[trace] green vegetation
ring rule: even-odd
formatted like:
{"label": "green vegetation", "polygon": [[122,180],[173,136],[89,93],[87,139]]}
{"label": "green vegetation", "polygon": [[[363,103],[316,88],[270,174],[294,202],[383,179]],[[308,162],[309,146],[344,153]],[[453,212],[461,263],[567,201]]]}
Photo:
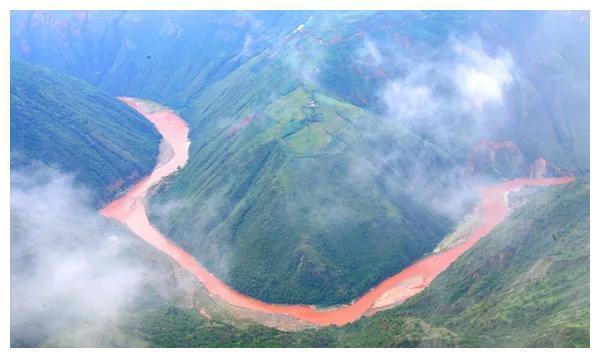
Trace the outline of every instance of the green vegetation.
{"label": "green vegetation", "polygon": [[209,85],[221,79],[252,57],[269,47],[284,34],[289,32],[307,16],[304,11],[288,12],[267,11],[261,12],[227,11],[15,11],[11,13],[11,58],[38,64],[82,79],[116,96],[129,96],[150,99],[173,108],[184,107],[189,99],[195,96]]}
{"label": "green vegetation", "polygon": [[[214,312],[210,318],[201,315],[181,298],[189,295],[175,292],[181,284],[169,284],[172,299],[158,294],[157,286],[147,286],[134,302],[123,319],[105,332],[117,346],[189,347],[473,347],[589,347],[589,180],[584,178],[574,183],[540,190],[534,194],[491,233],[461,257],[422,293],[403,305],[360,320],[347,326],[308,330],[297,332],[284,332],[247,322]],[[167,270],[168,260],[158,254],[151,255],[148,248],[141,247],[134,250],[146,260],[151,259],[161,272]],[[210,307],[212,300],[199,284],[195,292],[202,306]],[[164,275],[172,280],[173,275]]]}
{"label": "green vegetation", "polygon": [[[511,109],[503,117],[506,122],[496,135],[500,140],[513,139],[528,158],[544,157],[559,167],[575,171],[587,171],[589,165],[589,135],[589,26],[584,12],[404,11],[363,11],[359,12],[277,11],[251,12],[237,11],[180,11],[164,12],[130,11],[75,12],[65,11],[12,11],[11,16],[11,58],[39,64],[83,79],[113,94],[147,98],[184,112],[186,119],[193,114],[198,100],[220,102],[215,96],[205,96],[215,84],[266,51],[271,59],[280,59],[293,71],[285,72],[271,61],[254,68],[251,72],[276,71],[269,85],[256,84],[265,91],[263,99],[279,91],[270,91],[293,78],[300,79],[326,95],[384,114],[387,109],[381,99],[381,90],[389,81],[405,77],[414,60],[424,63],[444,55],[449,37],[464,38],[477,34],[493,53],[495,47],[510,51],[516,66],[522,73],[507,96]],[[237,92],[238,97],[224,102],[235,107],[244,106],[250,98]],[[375,45],[382,59],[377,60],[364,48],[368,40]],[[292,33],[302,23],[304,32]],[[259,94],[251,88],[246,88],[254,96]]]}
{"label": "green vegetation", "polygon": [[111,96],[79,80],[65,76],[44,68],[13,60],[11,64],[11,168],[22,167],[37,162],[56,167],[67,173],[74,173],[77,180],[94,191],[97,201],[107,200],[152,170],[158,151],[159,135],[154,126],[132,109]]}
{"label": "green vegetation", "polygon": [[377,320],[371,325],[343,328],[333,328],[317,330],[313,329],[295,332],[285,332],[254,324],[246,325],[240,327],[233,323],[203,317],[192,309],[180,308],[159,298],[150,291],[145,294],[145,304],[135,307],[126,323],[118,327],[120,339],[125,342],[139,341],[143,346],[158,347],[420,347],[439,347],[456,346],[458,342],[458,335],[450,330],[432,326],[417,318],[395,318],[384,320]]}
{"label": "green vegetation", "polygon": [[590,347],[589,322],[590,252],[589,179],[581,178],[574,183],[546,189],[533,195],[529,201],[513,213],[488,236],[460,258],[434,281],[430,287],[404,305],[358,322],[343,329],[351,340],[358,339],[362,342],[369,342],[369,332],[387,333],[398,328],[389,322],[414,317],[425,321],[430,325],[446,328],[458,335],[460,346],[525,347]]}
{"label": "green vegetation", "polygon": [[[190,124],[190,160],[186,167],[160,187],[148,201],[152,222],[234,289],[266,301],[327,305],[348,302],[432,249],[454,224],[438,208],[447,203],[459,216],[465,210],[445,196],[458,186],[460,197],[472,205],[471,186],[460,174],[476,141],[514,141],[523,157],[499,156],[498,165],[507,176],[528,176],[531,163],[541,157],[581,178],[589,171],[589,14],[573,12],[174,12],[91,12],[11,12],[11,56],[77,76],[113,94],[147,98],[175,109]],[[210,319],[197,315],[189,305],[148,292],[132,309],[128,320],[115,325],[115,345],[197,346],[589,346],[589,181],[582,179],[573,184],[541,191],[447,270],[427,290],[404,305],[341,328],[286,333],[216,317]],[[116,194],[105,190],[120,179],[124,188],[152,167],[158,146],[158,134],[138,114],[107,95],[79,81],[63,78],[47,70],[13,61],[11,77],[11,166],[21,166],[37,160],[74,172],[104,200]],[[424,118],[435,123],[432,129],[406,125],[403,116],[392,116],[381,92],[393,81],[402,85],[423,67],[446,69],[436,61],[453,56],[451,39],[468,42],[475,34],[487,55],[495,58],[505,49],[513,63],[511,84],[503,94],[503,106],[488,112],[494,127],[478,133],[443,100],[441,107],[450,112]],[[455,90],[434,72],[425,71],[423,82],[436,95]]]}
{"label": "green vegetation", "polygon": [[255,324],[242,328],[238,328],[233,324],[200,316],[197,311],[187,308],[180,308],[161,299],[150,291],[144,293],[145,304],[137,306],[131,314],[132,319],[121,328],[125,332],[129,335],[145,341],[147,346],[161,347],[300,347],[325,346],[329,344],[328,336],[322,336],[313,331],[290,333],[283,332]]}
{"label": "green vegetation", "polygon": [[[373,66],[374,59],[364,55],[365,39],[378,42],[382,56],[394,59],[399,45],[413,59],[425,58],[434,61],[446,44],[448,34],[454,31],[464,35],[482,26],[477,17],[467,18],[461,13],[416,14],[399,12],[386,14],[362,13],[350,14],[340,13],[327,17],[317,13],[306,19],[302,32],[281,34],[281,39],[190,98],[180,112],[190,124],[191,150],[189,163],[177,176],[169,180],[149,202],[152,219],[160,229],[193,254],[216,275],[241,292],[271,302],[330,304],[348,302],[373,285],[429,251],[453,224],[440,216],[431,203],[450,191],[474,143],[463,139],[469,131],[460,120],[443,135],[445,142],[385,119],[385,109],[379,101],[381,89],[389,79],[405,76],[406,69],[393,60]],[[534,143],[561,142],[553,146],[554,153],[529,146],[532,130],[523,130],[520,117],[506,124],[507,131],[523,133],[514,141],[523,146],[526,157],[530,161],[543,155],[552,162],[573,170],[587,168],[567,159],[581,156],[566,148],[566,138],[582,138],[586,133],[570,129],[567,137],[558,128],[528,121],[527,125],[550,130]],[[493,17],[498,29],[511,19],[485,13],[481,18]],[[585,113],[578,112],[571,120],[584,129]],[[535,113],[540,109],[532,103],[524,104],[523,113]],[[381,30],[382,20],[396,25]],[[499,138],[512,137],[499,130]],[[403,46],[410,40],[414,47]],[[363,34],[363,29],[377,29]]]}
{"label": "green vegetation", "polygon": [[[194,255],[214,273],[241,292],[271,302],[331,304],[348,302],[433,248],[450,227],[451,223],[401,192],[395,192],[377,176],[369,173],[365,156],[369,146],[361,136],[367,130],[382,136],[378,144],[384,146],[393,143],[407,154],[429,153],[431,167],[449,166],[452,161],[446,154],[428,145],[409,132],[390,131],[390,135],[384,135],[385,125],[375,128],[375,123],[382,120],[360,108],[299,86],[268,103],[258,95],[278,72],[262,71],[256,74],[250,70],[258,65],[253,61],[218,83],[206,95],[212,101],[198,100],[189,118],[192,130],[190,162],[180,173],[162,186],[150,202],[152,221],[168,235]],[[250,116],[255,117],[246,127],[232,135],[231,129]],[[238,96],[238,90],[244,104],[240,109],[236,102],[226,102]],[[290,86],[283,80],[279,86]],[[277,69],[277,62],[268,67]]]}
{"label": "green vegetation", "polygon": [[[147,98],[176,109],[190,124],[191,149],[189,164],[150,200],[153,219],[159,227],[221,278],[240,291],[268,301],[328,304],[350,301],[377,282],[430,250],[452,225],[429,205],[435,200],[444,202],[476,139],[459,116],[447,115],[453,125],[434,129],[445,137],[385,122],[388,109],[381,93],[391,81],[402,81],[418,63],[435,67],[437,60],[452,55],[450,37],[466,41],[477,33],[490,57],[502,48],[510,52],[518,75],[505,98],[509,106],[489,140],[515,140],[528,163],[542,156],[561,168],[582,173],[589,169],[589,87],[589,49],[586,42],[570,39],[590,37],[578,14],[519,12],[145,12],[20,12],[11,14],[11,56],[76,75],[114,94]],[[542,28],[532,32],[531,27],[548,19],[565,33]],[[435,93],[452,90],[432,80],[431,86]],[[121,168],[120,160],[104,160],[113,168]],[[538,32],[546,34],[542,40],[533,35]],[[128,178],[127,172],[113,178]],[[154,150],[156,146],[136,145]]]}

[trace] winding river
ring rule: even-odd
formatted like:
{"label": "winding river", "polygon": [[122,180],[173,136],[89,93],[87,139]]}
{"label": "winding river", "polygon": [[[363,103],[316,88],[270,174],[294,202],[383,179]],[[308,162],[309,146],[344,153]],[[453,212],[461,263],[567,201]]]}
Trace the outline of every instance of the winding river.
{"label": "winding river", "polygon": [[125,97],[118,98],[136,110],[153,123],[164,139],[172,147],[172,155],[170,159],[156,166],[152,173],[132,187],[125,195],[108,204],[101,212],[104,216],[120,221],[138,236],[170,257],[201,281],[209,292],[229,304],[255,311],[266,313],[283,314],[321,326],[347,324],[358,319],[370,310],[381,309],[403,301],[422,291],[442,272],[462,254],[474,245],[504,219],[508,209],[507,194],[511,191],[527,186],[539,185],[543,186],[560,184],[574,181],[573,177],[557,178],[523,178],[504,182],[480,189],[480,218],[478,227],[464,240],[449,249],[422,259],[380,283],[365,294],[348,305],[325,310],[306,305],[293,305],[271,304],[243,295],[227,285],[212,274],[193,257],[159,232],[149,221],[144,203],[148,190],[176,171],[187,163],[189,145],[187,124],[170,109],[155,106],[141,100]]}

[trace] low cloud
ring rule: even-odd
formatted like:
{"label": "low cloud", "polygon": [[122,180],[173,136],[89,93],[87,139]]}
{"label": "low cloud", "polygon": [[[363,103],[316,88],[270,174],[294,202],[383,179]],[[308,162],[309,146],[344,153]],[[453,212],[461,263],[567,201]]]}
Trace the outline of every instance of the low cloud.
{"label": "low cloud", "polygon": [[305,25],[311,21],[311,16],[305,22],[297,26],[296,30],[289,34],[285,41],[277,46],[277,52],[281,54],[283,63],[287,68],[292,76],[306,86],[311,87],[319,87],[320,68],[325,58],[327,50],[326,46],[322,44],[320,40],[310,34],[310,30],[305,29]]}
{"label": "low cloud", "polygon": [[42,344],[50,344],[84,346],[105,346],[110,344],[104,335],[109,327],[118,323],[125,308],[139,292],[145,275],[152,270],[131,258],[132,237],[110,222],[99,215],[93,207],[90,192],[75,183],[73,177],[47,167],[11,172],[11,346],[36,346]]}
{"label": "low cloud", "polygon": [[244,43],[241,51],[240,54],[242,57],[250,57],[252,54],[252,47],[254,39],[253,38],[250,34],[246,34],[245,38],[244,39]]}
{"label": "low cloud", "polygon": [[[357,148],[348,179],[368,183],[371,177],[384,183],[390,192],[407,197],[428,207],[439,214],[454,219],[460,219],[475,203],[478,194],[473,190],[485,178],[467,178],[463,173],[466,156],[478,140],[492,137],[496,130],[508,119],[505,103],[505,95],[514,81],[515,66],[511,54],[500,47],[489,52],[476,34],[460,39],[451,36],[445,44],[425,58],[411,59],[402,54],[393,59],[379,59],[386,62],[406,64],[402,75],[385,83],[379,95],[385,107],[383,118],[368,123],[361,130],[363,141]],[[376,44],[365,41],[364,51],[372,53],[371,57],[376,58],[378,53]]]}
{"label": "low cloud", "polygon": [[379,66],[383,61],[383,57],[377,45],[372,40],[368,39],[367,38],[364,42],[364,52],[366,52],[365,57],[367,60],[371,61],[370,64],[377,66]]}
{"label": "low cloud", "polygon": [[309,50],[304,49],[301,47],[297,47],[294,45],[288,45],[286,49],[286,53],[283,61],[293,76],[303,84],[310,87],[317,86],[319,83],[319,79],[320,71],[319,66],[324,57],[324,52],[318,48]]}
{"label": "low cloud", "polygon": [[458,88],[461,100],[463,101],[466,110],[470,110],[474,109],[481,111],[487,105],[497,105],[502,103],[504,98],[504,91],[513,81],[513,77],[511,72],[513,68],[513,59],[509,52],[505,50],[499,49],[497,55],[493,57],[489,55],[484,51],[481,39],[475,35],[468,42],[453,40],[453,51],[458,59],[453,79]]}
{"label": "low cloud", "polygon": [[[213,271],[218,272],[220,279],[227,280],[229,272],[231,259],[231,240],[232,234],[229,228],[222,223],[231,209],[231,203],[228,199],[231,195],[228,191],[228,185],[223,185],[210,193],[201,202],[196,204],[190,199],[169,199],[163,202],[157,201],[152,201],[149,207],[152,222],[158,228],[169,228],[173,231],[172,238],[177,237],[176,244],[194,256],[202,264],[210,267]],[[207,263],[207,259],[213,261]],[[163,232],[170,231],[167,229]]]}
{"label": "low cloud", "polygon": [[504,120],[497,113],[503,114],[504,94],[513,82],[514,63],[510,52],[498,48],[495,55],[488,54],[485,50],[481,39],[476,34],[464,39],[450,38],[445,46],[428,60],[419,59],[407,64],[408,71],[405,75],[387,82],[382,91],[381,97],[387,109],[387,117],[418,132],[433,134],[438,143],[447,144],[452,142],[442,137],[446,134],[454,135],[453,130],[462,129],[461,135],[467,140],[483,137],[498,125],[492,122]]}

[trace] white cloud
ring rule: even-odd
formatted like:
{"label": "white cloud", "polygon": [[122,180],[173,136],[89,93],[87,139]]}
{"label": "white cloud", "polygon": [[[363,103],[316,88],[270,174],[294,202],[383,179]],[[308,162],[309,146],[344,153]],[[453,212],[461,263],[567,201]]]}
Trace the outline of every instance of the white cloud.
{"label": "white cloud", "polygon": [[144,275],[153,270],[128,256],[129,248],[134,239],[100,216],[90,204],[90,193],[85,189],[75,185],[72,177],[51,169],[45,167],[33,170],[11,172],[11,342],[21,345],[34,345],[65,337],[72,340],[69,344],[85,346],[101,346],[109,344],[102,335],[106,326],[118,322],[127,304],[139,293]]}
{"label": "white cloud", "polygon": [[511,73],[513,69],[513,63],[512,56],[506,51],[500,50],[497,57],[490,56],[483,50],[481,40],[475,36],[467,42],[455,41],[453,48],[454,53],[457,59],[457,64],[454,73],[454,80],[462,97],[463,103],[469,109],[474,107],[479,111],[486,105],[502,104],[504,89],[513,82],[513,77]]}
{"label": "white cloud", "polygon": [[246,34],[242,50],[240,54],[245,57],[247,57],[251,56],[252,52],[252,48],[253,40],[254,40],[252,36],[248,34]]}
{"label": "white cloud", "polygon": [[373,64],[377,66],[381,64],[383,60],[382,56],[378,48],[374,42],[368,39],[364,41],[365,47],[370,57],[370,58],[373,62]]}
{"label": "white cloud", "polygon": [[[404,74],[385,83],[380,93],[380,100],[385,106],[386,112],[382,121],[370,123],[369,127],[361,131],[368,140],[357,152],[350,170],[350,180],[368,183],[368,177],[375,177],[393,192],[405,195],[442,215],[455,219],[465,213],[476,197],[474,181],[469,180],[461,175],[463,162],[453,155],[468,152],[478,140],[491,136],[506,120],[505,94],[513,82],[514,64],[510,53],[500,48],[488,53],[477,34],[467,38],[459,39],[452,37],[443,45],[431,50],[426,57],[410,58],[406,53],[398,53],[394,63],[404,63]],[[381,146],[377,143],[394,143]]]}
{"label": "white cloud", "polygon": [[483,127],[491,121],[497,119],[499,115],[490,115],[491,110],[495,111],[504,104],[504,94],[513,82],[513,60],[509,52],[501,49],[497,50],[497,56],[490,56],[483,48],[482,42],[478,36],[474,35],[465,40],[450,39],[446,45],[439,52],[432,54],[429,60],[415,60],[407,64],[407,74],[389,82],[385,85],[381,94],[382,101],[386,106],[389,118],[407,125],[418,131],[425,131],[429,133],[442,132],[455,126],[455,121],[459,121],[464,131],[463,135],[467,135],[469,127],[478,128]]}
{"label": "white cloud", "polygon": [[319,66],[324,56],[323,50],[319,47],[308,50],[294,43],[291,43],[285,46],[285,56],[283,59],[284,63],[288,68],[293,76],[299,80],[304,84],[310,86],[318,85],[319,77]]}
{"label": "white cloud", "polygon": [[409,80],[391,81],[388,83],[383,95],[384,100],[392,115],[402,120],[409,120],[421,116],[432,115],[437,108],[437,101],[433,98],[431,88],[425,84],[418,84],[408,79]]}

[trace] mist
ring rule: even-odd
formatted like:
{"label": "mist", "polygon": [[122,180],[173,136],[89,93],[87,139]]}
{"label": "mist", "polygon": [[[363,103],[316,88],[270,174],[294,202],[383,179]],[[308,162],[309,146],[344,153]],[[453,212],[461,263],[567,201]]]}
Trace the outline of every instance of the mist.
{"label": "mist", "polygon": [[[158,229],[167,227],[174,222],[180,222],[180,213],[185,212],[193,213],[191,217],[186,219],[188,224],[179,224],[173,229],[181,239],[176,242],[181,248],[197,257],[204,253],[213,261],[203,261],[202,265],[210,264],[213,269],[218,270],[220,279],[227,280],[231,263],[231,243],[233,234],[229,228],[222,223],[224,213],[231,209],[231,204],[228,198],[228,185],[217,189],[209,195],[201,203],[196,204],[189,198],[168,199],[164,202],[153,202],[148,210],[151,221]],[[170,237],[174,233],[169,233]]]}
{"label": "mist", "polygon": [[386,107],[385,118],[396,125],[403,125],[417,133],[425,132],[439,144],[446,146],[454,145],[457,140],[466,145],[470,145],[479,139],[489,137],[505,118],[505,93],[513,82],[515,67],[511,53],[499,46],[492,54],[485,51],[483,42],[476,33],[461,39],[451,36],[443,46],[427,60],[410,60],[407,65],[408,70],[405,75],[387,82],[379,93]]}
{"label": "mist", "polygon": [[132,237],[99,215],[92,205],[91,192],[76,184],[73,177],[48,167],[39,167],[11,172],[11,346],[59,345],[64,346],[103,346],[112,345],[106,333],[120,322],[125,308],[139,292],[145,276],[151,269],[139,261],[133,260],[131,249]]}
{"label": "mist", "polygon": [[454,220],[459,220],[471,209],[477,200],[476,187],[488,181],[483,177],[470,177],[463,175],[467,155],[477,142],[483,139],[492,138],[508,119],[506,96],[515,80],[518,70],[511,53],[506,49],[485,44],[476,33],[460,37],[451,34],[445,43],[425,58],[411,58],[401,52],[391,52],[389,46],[367,38],[357,52],[357,63],[364,63],[365,56],[378,64],[402,63],[404,70],[400,76],[386,80],[378,91],[378,97],[384,108],[380,116],[361,125],[361,139],[355,149],[348,179],[367,186],[370,177],[383,184],[391,194],[405,197],[414,202],[428,208],[435,213]]}

